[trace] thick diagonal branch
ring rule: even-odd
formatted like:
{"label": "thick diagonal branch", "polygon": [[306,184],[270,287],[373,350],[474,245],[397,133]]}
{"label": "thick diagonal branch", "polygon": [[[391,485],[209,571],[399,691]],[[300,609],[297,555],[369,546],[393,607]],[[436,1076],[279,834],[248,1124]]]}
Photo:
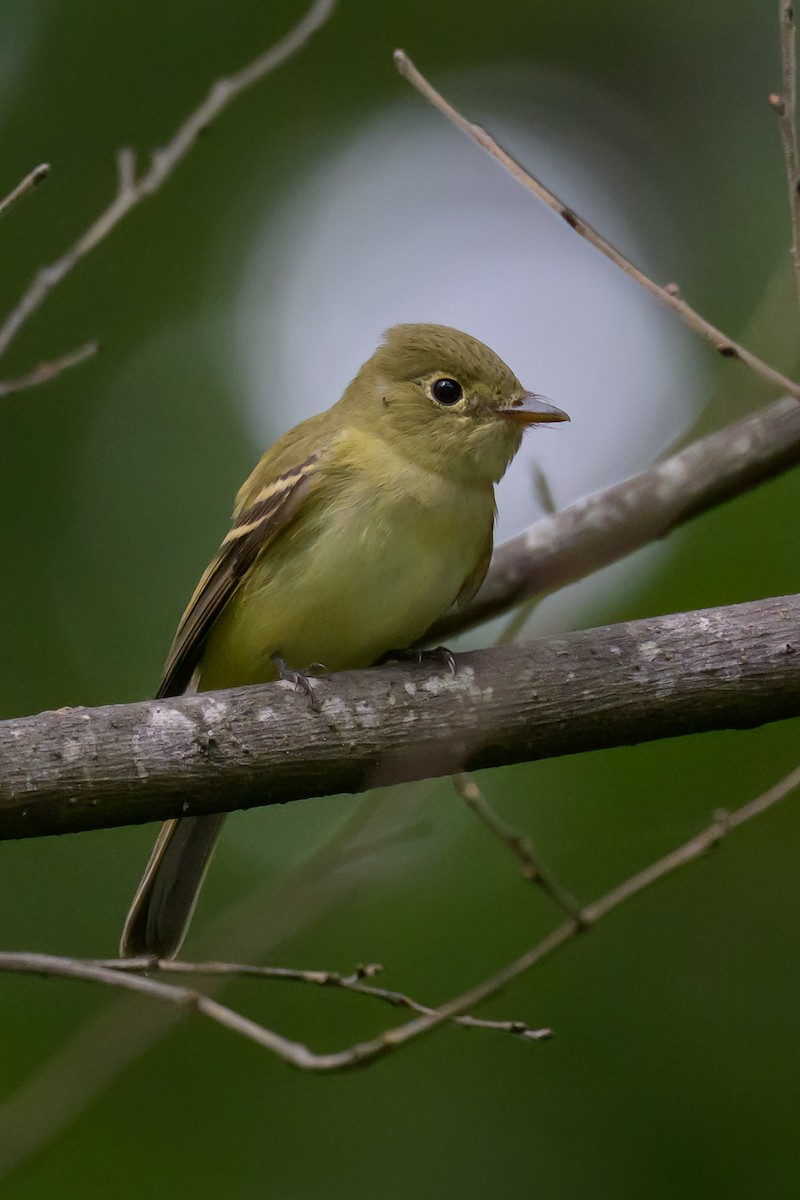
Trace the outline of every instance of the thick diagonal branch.
{"label": "thick diagonal branch", "polygon": [[800,405],[786,398],[699,440],[637,476],[582,499],[561,512],[542,520],[496,550],[485,582],[469,605],[446,614],[426,635],[433,643],[487,620],[532,596],[540,597],[587,576],[660,538],[702,513],[773,478],[800,462]]}
{"label": "thick diagonal branch", "polygon": [[0,724],[0,838],[18,838],[121,825],[193,813],[231,810],[344,792],[356,792],[387,784],[723,728],[746,728],[800,714],[800,595],[632,622],[458,656],[455,675],[446,668],[388,666],[317,680],[318,711],[285,683],[134,704],[48,713]]}

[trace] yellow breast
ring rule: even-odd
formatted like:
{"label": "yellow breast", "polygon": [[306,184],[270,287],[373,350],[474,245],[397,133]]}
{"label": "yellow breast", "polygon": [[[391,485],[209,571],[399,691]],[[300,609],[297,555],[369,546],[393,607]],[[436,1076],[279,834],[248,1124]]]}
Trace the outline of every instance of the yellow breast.
{"label": "yellow breast", "polygon": [[200,687],[204,690],[270,680],[277,675],[270,656],[277,653],[290,666],[301,671],[318,662],[331,671],[368,666],[388,650],[405,648],[421,636],[437,617],[449,608],[486,553],[494,515],[493,488],[481,483],[471,487],[422,469],[395,455],[381,454],[380,464],[368,462],[363,452],[358,455],[358,472],[348,465],[320,488],[311,515],[300,514],[256,562],[211,631],[200,665]]}

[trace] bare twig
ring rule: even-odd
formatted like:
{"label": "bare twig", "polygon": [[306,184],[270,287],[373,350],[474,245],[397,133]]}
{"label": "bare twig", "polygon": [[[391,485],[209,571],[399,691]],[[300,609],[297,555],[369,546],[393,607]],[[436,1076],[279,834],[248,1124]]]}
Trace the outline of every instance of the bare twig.
{"label": "bare twig", "polygon": [[[305,1067],[309,1065],[297,1045],[195,990],[141,977],[143,972],[158,971],[162,973],[201,976],[256,978],[294,982],[346,991],[429,1016],[435,1015],[436,1009],[423,1005],[401,992],[368,985],[363,980],[374,976],[381,968],[376,963],[359,968],[349,976],[327,971],[303,970],[223,962],[190,962],[158,960],[89,960],[27,952],[0,952],[0,973],[16,973],[79,979],[137,992],[200,1012],[265,1047],[295,1066]],[[519,1021],[496,1021],[457,1015],[452,1022],[465,1027],[513,1034],[528,1040],[544,1040],[553,1035],[549,1029],[534,1029]]]}
{"label": "bare twig", "polygon": [[287,1039],[247,1018],[215,1000],[194,990],[85,962],[60,958],[44,954],[9,954],[0,955],[0,967],[5,971],[76,978],[136,992],[203,1015],[253,1041],[296,1066],[308,1068],[314,1065],[315,1058],[304,1045]]}
{"label": "bare twig", "polygon": [[540,876],[540,870],[533,856],[532,847],[528,838],[518,833],[499,818],[487,801],[479,787],[469,775],[461,773],[452,777],[452,783],[456,792],[502,844],[506,846],[520,862],[523,876],[527,881],[537,881]]}
{"label": "bare twig", "polygon": [[5,198],[0,199],[0,220],[8,212],[15,203],[32,190],[47,177],[50,171],[50,164],[42,163],[27,174]]}
{"label": "bare twig", "polygon": [[800,386],[705,320],[681,298],[674,284],[665,286],[659,285],[638,268],[603,236],[529,172],[482,127],[468,120],[447,101],[418,70],[402,49],[394,51],[394,60],[398,70],[419,93],[459,129],[486,151],[520,183],[558,215],[576,232],[608,258],[626,274],[673,311],[696,333],[708,341],[722,357],[738,360],[757,374],[796,399],[800,399]]}
{"label": "bare twig", "polygon": [[[304,1069],[319,1069],[329,1056],[317,1056],[305,1045],[285,1037],[197,990],[141,976],[138,971],[156,969],[179,973],[246,976],[288,979],[323,986],[332,986],[381,1000],[394,1006],[407,1008],[430,1017],[436,1015],[436,1010],[420,1004],[404,994],[368,986],[351,977],[340,976],[333,973],[289,971],[278,972],[274,969],[227,963],[156,963],[92,961],[28,952],[0,952],[0,973],[18,973],[79,979],[139,993],[200,1014],[267,1049],[291,1065]],[[510,1033],[528,1040],[544,1040],[552,1031],[532,1029],[519,1021],[492,1021],[456,1016],[452,1021],[463,1026]]]}
{"label": "bare twig", "polygon": [[730,832],[765,812],[800,786],[800,768],[796,768],[769,790],[731,814],[720,814],[710,826],[681,846],[628,879],[582,910],[577,918],[568,919],[537,944],[493,975],[437,1010],[435,1016],[421,1016],[370,1041],[354,1047],[336,1063],[337,1070],[353,1067],[381,1056],[422,1035],[501,991],[505,986],[598,922],[614,909],[672,873],[701,858]]}
{"label": "bare twig", "polygon": [[234,75],[219,80],[212,85],[203,101],[178,128],[166,146],[153,153],[148,169],[137,181],[132,151],[123,148],[118,157],[118,189],[114,199],[60,259],[39,270],[16,306],[0,327],[0,355],[4,354],[23,326],[65,276],[101,241],[105,238],[134,207],[157,191],[191,150],[199,134],[209,126],[234,99],[291,58],[328,19],[335,7],[335,0],[315,0],[305,15],[286,36]]}
{"label": "bare twig", "polygon": [[0,380],[0,398],[35,387],[58,377],[61,373],[85,362],[96,355],[99,349],[99,343],[93,340],[56,359],[38,364],[31,372],[14,380]]}
{"label": "bare twig", "polygon": [[[281,1036],[197,991],[141,977],[132,972],[153,966],[147,959],[112,966],[106,962],[60,959],[48,954],[0,954],[0,970],[72,977],[135,991],[200,1014],[270,1050],[292,1066],[322,1072],[360,1067],[460,1016],[500,990],[628,900],[705,855],[730,832],[763,813],[800,786],[800,768],[795,768],[786,778],[732,814],[719,814],[707,829],[603,895],[492,976],[437,1009],[429,1009],[396,992],[382,992],[352,980],[347,986],[389,1002],[416,1009],[421,1015],[370,1040],[330,1054],[316,1055],[304,1044]],[[223,974],[272,974],[264,968],[235,964],[171,964],[168,970],[196,973]],[[533,1030],[514,1021],[492,1022],[472,1021],[468,1023],[500,1029],[533,1041],[545,1037],[548,1031]],[[333,980],[324,973],[282,973],[282,978],[293,978],[323,985]]]}
{"label": "bare twig", "polygon": [[[127,1066],[166,1037],[188,1013],[177,1006],[142,1004],[140,996],[127,993],[99,1013],[93,1014],[38,1067],[35,1073],[0,1103],[0,1179],[5,1179],[80,1116]],[[337,904],[365,881],[365,872],[379,869],[375,849],[386,846],[386,837],[363,838],[376,813],[391,806],[387,792],[384,799],[363,801],[314,855],[276,883],[263,884],[257,891],[226,907],[197,938],[206,952],[233,954],[241,958],[275,956],[283,944],[324,914],[329,917]],[[212,993],[227,981],[224,976],[210,982],[204,991]]]}
{"label": "bare twig", "polygon": [[[169,972],[292,980],[322,987],[332,987],[379,1000],[392,1006],[409,1009],[418,1013],[432,1015],[437,1010],[423,1005],[401,992],[365,984],[364,979],[373,978],[384,968],[379,964],[360,965],[350,976],[324,971],[305,971],[230,963],[193,963],[171,960],[155,964],[157,969]],[[534,1029],[519,1020],[492,1021],[469,1016],[454,1017],[454,1023],[468,1027],[515,1034],[529,1040],[544,1040],[552,1036],[552,1031],[546,1028]],[[107,960],[107,965],[117,969],[129,968],[130,960]],[[0,969],[2,969],[2,958],[0,954]]]}
{"label": "bare twig", "polygon": [[[165,1038],[187,1014],[185,1008],[144,1003],[138,994],[121,994],[100,1013],[93,1013],[40,1064],[31,1076],[0,1102],[0,1181],[7,1176],[78,1118],[127,1066]],[[196,931],[198,941],[209,956],[223,953],[245,959],[275,956],[283,944],[324,914],[328,915],[381,860],[374,855],[375,840],[360,840],[374,813],[375,805],[364,800],[311,857],[276,881],[266,882],[245,897],[227,905],[206,927]],[[227,982],[222,978],[209,980],[205,993],[214,995]]]}
{"label": "bare twig", "polygon": [[523,877],[529,882],[535,884],[569,916],[577,917],[579,908],[578,902],[536,861],[530,839],[511,827],[499,817],[474,780],[468,775],[462,773],[452,777],[452,783],[457,793],[481,821],[492,833],[520,862]]}
{"label": "bare twig", "polygon": [[[342,1071],[367,1064],[448,1021],[509,1032],[530,1041],[548,1037],[550,1030],[535,1030],[519,1022],[490,1022],[475,1018],[464,1021],[461,1014],[493,995],[555,951],[598,922],[616,908],[674,872],[701,858],[732,831],[762,814],[800,786],[800,768],[796,768],[772,788],[731,814],[719,813],[712,824],[690,840],[626,880],[565,921],[549,935],[505,967],[460,996],[433,1010],[400,993],[364,985],[358,975],[345,977],[325,972],[297,972],[229,963],[163,963],[147,959],[118,962],[68,959],[36,953],[0,953],[0,971],[71,977],[135,991],[200,1014],[249,1039],[300,1069],[316,1071]],[[137,972],[157,968],[177,973],[248,976],[288,979],[323,986],[343,987],[420,1013],[411,1021],[339,1052],[317,1055],[304,1044],[283,1037],[196,990],[141,977]]]}
{"label": "bare twig", "polygon": [[800,787],[800,766],[753,800],[731,813],[718,809],[711,825],[684,844],[621,884],[601,898],[582,910],[584,924],[593,925],[613,909],[666,876],[700,858],[726,837],[729,832],[740,827],[764,813]]}
{"label": "bare twig", "polygon": [[779,0],[782,77],[780,94],[771,94],[769,98],[772,107],[778,115],[788,184],[792,233],[791,254],[798,296],[800,301],[800,159],[798,155],[796,124],[796,33],[793,6],[794,0]]}

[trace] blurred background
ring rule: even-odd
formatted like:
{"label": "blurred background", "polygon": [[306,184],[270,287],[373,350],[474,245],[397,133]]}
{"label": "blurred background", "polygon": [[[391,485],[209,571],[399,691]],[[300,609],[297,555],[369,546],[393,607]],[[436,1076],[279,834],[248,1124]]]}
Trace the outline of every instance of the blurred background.
{"label": "blurred background", "polygon": [[[182,605],[226,528],[233,495],[265,445],[298,420],[331,404],[392,322],[427,319],[461,326],[492,345],[527,384],[570,412],[574,424],[531,437],[500,493],[500,536],[514,534],[541,514],[537,463],[558,506],[643,468],[675,441],[753,410],[771,395],[733,364],[721,362],[420,101],[394,71],[390,52],[400,44],[443,90],[660,281],[674,280],[706,316],[787,371],[795,369],[798,315],[789,272],[786,191],[777,126],[766,96],[779,85],[777,7],[744,0],[594,1],[345,1],[302,53],[233,104],[156,197],[141,205],[57,290],[3,363],[6,378],[97,336],[102,355],[48,386],[0,401],[0,716],[151,696]],[[324,1079],[299,1074],[227,1032],[154,1005],[67,981],[0,977],[0,1177],[11,1199],[74,1195],[284,1197],[444,1197],[795,1196],[798,1176],[798,805],[789,800],[697,865],[645,894],[481,1009],[483,1015],[554,1027],[555,1041],[528,1045],[498,1034],[448,1028],[361,1073]],[[436,1004],[483,978],[541,938],[560,918],[443,782],[235,815],[228,824],[184,954],[348,971],[358,962],[384,962],[384,983]],[[144,163],[220,75],[234,71],[289,29],[304,9],[295,1],[5,0],[0,13],[0,195],[42,159],[53,176],[0,225],[0,314],[11,308],[35,269],[59,256],[114,194],[116,148],[132,144]],[[542,861],[585,902],[773,783],[796,763],[796,723],[711,735],[485,773],[479,782],[502,815],[530,835]],[[666,542],[539,606],[523,635],[797,591],[796,555],[788,553],[800,492],[790,475],[701,519]],[[0,948],[110,956],[156,830],[148,826],[0,846]],[[225,1000],[321,1052],[374,1035],[397,1015],[359,997],[254,981],[225,988]],[[503,629],[502,621],[468,639],[485,645]]]}

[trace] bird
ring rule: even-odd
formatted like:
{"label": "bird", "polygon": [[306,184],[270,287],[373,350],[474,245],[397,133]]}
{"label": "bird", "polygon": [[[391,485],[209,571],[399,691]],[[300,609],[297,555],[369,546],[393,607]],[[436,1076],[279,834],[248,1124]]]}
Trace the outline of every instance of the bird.
{"label": "bird", "polygon": [[[440,615],[473,596],[489,569],[496,511],[494,490],[520,446],[525,427],[570,418],[539,394],[526,391],[514,373],[493,350],[469,334],[437,324],[401,324],[391,327],[335,404],[286,432],[267,450],[236,496],[231,528],[204,572],[180,620],[166,663],[157,698],[287,679],[308,687],[308,671],[321,663],[327,673],[371,666],[392,650],[413,647]],[[124,925],[119,951],[122,957],[174,958],[184,940],[224,817],[221,813],[168,819],[162,827]]]}

